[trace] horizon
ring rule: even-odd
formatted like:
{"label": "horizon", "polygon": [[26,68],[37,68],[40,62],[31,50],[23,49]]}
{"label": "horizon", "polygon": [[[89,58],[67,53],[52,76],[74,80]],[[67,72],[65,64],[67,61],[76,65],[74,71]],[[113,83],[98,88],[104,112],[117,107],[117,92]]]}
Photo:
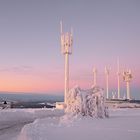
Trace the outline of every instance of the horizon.
{"label": "horizon", "polygon": [[[63,95],[64,83],[64,57],[61,53],[60,38],[60,21],[63,21],[64,32],[69,31],[72,26],[74,39],[73,48],[73,52],[69,59],[70,59],[70,89],[76,85],[78,85],[83,89],[89,89],[93,84],[93,68],[96,67],[98,72],[97,75],[97,84],[105,89],[105,81],[104,66],[111,66],[111,69],[109,79],[109,88],[110,94],[117,91],[117,59],[119,56],[120,64],[120,68],[121,72],[127,69],[131,69],[133,78],[130,84],[131,94],[140,100],[140,78],[139,74],[140,68],[138,60],[140,59],[140,40],[139,36],[140,32],[140,1],[122,0],[115,1],[107,0],[106,2],[102,0],[84,1],[86,0],[69,1],[60,0],[59,2],[54,0],[50,1],[40,0],[26,0],[22,1],[12,0],[13,1],[8,0],[4,1],[0,1],[0,16],[1,22],[0,31],[1,29],[0,38],[0,91],[5,91],[13,93],[16,92],[19,94],[23,92],[29,93],[44,94],[52,93],[51,95],[57,94],[59,95]],[[126,91],[126,86],[121,77],[121,91],[123,95]]]}
{"label": "horizon", "polygon": [[[64,92],[59,92],[45,93],[37,92],[39,93],[35,92],[37,93],[33,92],[19,92],[15,91],[17,92],[4,91],[0,91],[0,97],[1,99],[1,95],[7,97],[7,95],[9,96],[10,94],[11,98],[13,96],[17,97],[15,96],[25,96],[23,95],[28,96],[38,96],[42,97],[40,96],[56,97],[60,97],[64,98]],[[134,89],[134,91],[131,90],[131,98],[136,100],[140,100],[139,91],[138,89]],[[109,99],[113,98],[112,97],[112,92],[115,93],[115,97],[117,98],[117,91],[114,90],[114,88],[110,89],[109,90]],[[124,95],[126,98],[126,89],[124,88],[122,89],[121,87],[121,91],[120,94],[121,98],[124,98]],[[103,90],[105,94],[105,89],[103,89]]]}
{"label": "horizon", "polygon": [[58,94],[53,94],[55,95],[49,94],[43,94],[37,93],[39,94],[33,93],[17,93],[19,92],[14,93],[6,92],[4,93],[0,92],[0,102],[2,101],[17,102],[28,102],[33,101],[31,102],[41,101],[39,102],[48,101],[56,101],[54,102],[59,101],[63,101],[64,96],[61,94],[62,95]]}

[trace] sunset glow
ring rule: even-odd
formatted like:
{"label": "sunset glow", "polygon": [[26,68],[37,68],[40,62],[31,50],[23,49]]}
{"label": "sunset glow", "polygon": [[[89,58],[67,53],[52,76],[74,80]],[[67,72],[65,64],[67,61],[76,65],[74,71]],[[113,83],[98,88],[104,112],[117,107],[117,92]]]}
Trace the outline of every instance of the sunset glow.
{"label": "sunset glow", "polygon": [[[52,93],[59,94],[59,93],[63,94],[64,90],[64,57],[61,53],[60,40],[60,30],[59,23],[61,19],[64,23],[64,31],[69,30],[69,27],[73,26],[73,53],[70,58],[70,88],[76,85],[86,89],[91,87],[93,83],[93,72],[92,74],[93,67],[97,67],[97,82],[101,87],[105,88],[105,77],[104,68],[106,65],[111,67],[109,78],[109,84],[110,90],[117,91],[117,78],[116,74],[117,70],[117,58],[119,55],[120,63],[120,68],[121,72],[126,69],[132,69],[133,78],[131,84],[131,90],[134,91],[140,92],[140,78],[139,74],[140,68],[139,64],[140,54],[139,56],[140,48],[140,40],[139,36],[140,32],[140,10],[138,1],[130,1],[126,3],[123,1],[114,1],[107,4],[107,2],[89,1],[66,1],[60,0],[59,2],[55,1],[39,1],[35,0],[34,2],[25,0],[23,2],[14,0],[9,2],[5,1],[0,1],[0,17],[1,21],[0,32],[0,91],[24,92],[43,93],[47,94]],[[121,76],[121,88],[125,89],[125,83],[123,82]]]}

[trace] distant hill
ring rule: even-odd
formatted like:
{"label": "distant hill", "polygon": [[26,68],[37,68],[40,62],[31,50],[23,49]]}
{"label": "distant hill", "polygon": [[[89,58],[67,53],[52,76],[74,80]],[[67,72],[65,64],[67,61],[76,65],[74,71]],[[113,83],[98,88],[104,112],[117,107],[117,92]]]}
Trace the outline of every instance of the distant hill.
{"label": "distant hill", "polygon": [[5,92],[0,92],[0,101],[6,100],[9,101],[25,101],[23,102],[32,101],[43,101],[41,102],[46,101],[63,101],[63,96],[61,95],[56,95],[42,94],[38,94],[24,93],[9,93],[7,92],[3,93]]}

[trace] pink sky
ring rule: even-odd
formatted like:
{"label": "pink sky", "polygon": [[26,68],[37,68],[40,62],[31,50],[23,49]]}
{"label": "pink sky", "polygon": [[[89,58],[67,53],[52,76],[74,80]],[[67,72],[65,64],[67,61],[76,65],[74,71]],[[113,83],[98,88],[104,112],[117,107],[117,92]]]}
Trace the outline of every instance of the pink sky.
{"label": "pink sky", "polygon": [[[104,69],[105,65],[111,66],[110,79],[110,88],[116,90],[117,84],[116,86],[117,81],[115,76],[116,72],[117,58],[119,55],[121,71],[128,68],[132,69],[133,78],[131,86],[133,90],[137,89],[138,94],[140,90],[140,78],[139,74],[140,68],[139,62],[140,58],[139,51],[140,53],[140,7],[140,2],[136,0],[131,1],[125,0],[119,0],[115,1],[107,0],[106,2],[102,0],[85,1],[77,0],[66,1],[60,0],[59,2],[54,0],[51,1],[37,0],[32,1],[28,0],[21,1],[13,0],[8,0],[6,1],[0,1],[0,21],[1,19],[0,34],[0,91],[9,91],[47,93],[63,93],[64,83],[64,56],[62,56],[60,49],[60,27],[59,23],[62,19],[64,31],[69,31],[72,25],[74,34],[73,53],[70,57],[70,87],[77,85],[81,86],[81,88],[91,88],[93,77],[92,70],[94,66],[98,68],[98,77],[97,82],[101,87],[105,87],[105,82]],[[125,88],[125,84],[123,83],[121,88]]]}

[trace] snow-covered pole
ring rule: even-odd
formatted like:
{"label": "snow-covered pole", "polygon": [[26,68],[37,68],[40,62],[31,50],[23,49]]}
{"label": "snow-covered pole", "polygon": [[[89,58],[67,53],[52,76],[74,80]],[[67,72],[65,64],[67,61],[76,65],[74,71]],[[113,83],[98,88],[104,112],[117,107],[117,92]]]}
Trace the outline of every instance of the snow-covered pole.
{"label": "snow-covered pole", "polygon": [[127,99],[130,100],[130,86],[129,82],[126,82],[127,94]]}
{"label": "snow-covered pole", "polygon": [[109,96],[109,74],[110,68],[107,68],[105,65],[105,69],[106,81],[106,97],[108,100]]}
{"label": "snow-covered pole", "polygon": [[123,79],[126,83],[127,95],[127,99],[130,100],[131,99],[130,94],[130,83],[132,79],[132,75],[131,70],[127,70],[123,72]]}
{"label": "snow-covered pole", "polygon": [[65,94],[65,100],[64,100],[66,104],[67,100],[67,94],[69,90],[69,56],[67,52],[65,55],[65,92],[64,90]]}
{"label": "snow-covered pole", "polygon": [[67,95],[69,91],[69,55],[72,54],[72,47],[73,41],[72,28],[70,33],[66,32],[68,33],[63,33],[62,24],[62,22],[60,22],[61,39],[61,51],[65,56],[65,77],[64,92],[64,101],[66,105],[67,101]]}
{"label": "snow-covered pole", "polygon": [[119,59],[118,57],[117,64],[117,75],[118,87],[118,99],[120,99],[120,74],[121,76],[119,63]]}
{"label": "snow-covered pole", "polygon": [[94,80],[93,78],[94,82],[94,86],[98,85],[97,84],[97,69],[95,68],[93,68],[93,72]]}

